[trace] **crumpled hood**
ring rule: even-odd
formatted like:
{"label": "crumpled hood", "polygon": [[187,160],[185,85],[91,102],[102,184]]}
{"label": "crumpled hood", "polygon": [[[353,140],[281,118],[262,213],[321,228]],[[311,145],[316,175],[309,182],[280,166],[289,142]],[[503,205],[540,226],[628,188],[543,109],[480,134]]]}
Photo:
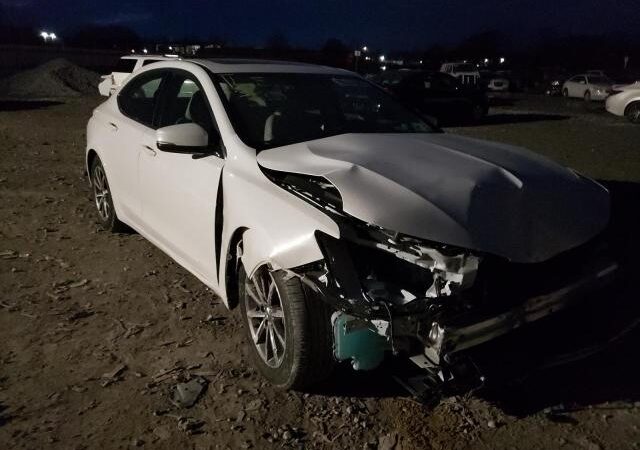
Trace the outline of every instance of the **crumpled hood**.
{"label": "crumpled hood", "polygon": [[262,151],[258,156],[258,163],[267,169],[324,177],[336,186],[342,197],[345,212],[366,222],[412,236],[498,255],[516,262],[540,262],[585,242],[603,230],[609,219],[609,196],[607,190],[593,181],[523,148],[447,134],[346,134]]}

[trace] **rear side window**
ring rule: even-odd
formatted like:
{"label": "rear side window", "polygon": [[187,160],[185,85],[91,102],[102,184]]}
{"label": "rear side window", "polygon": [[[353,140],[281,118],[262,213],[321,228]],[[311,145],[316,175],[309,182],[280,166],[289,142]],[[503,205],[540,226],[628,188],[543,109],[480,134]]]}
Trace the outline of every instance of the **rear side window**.
{"label": "rear side window", "polygon": [[117,64],[115,69],[114,72],[131,73],[132,73],[135,67],[137,60],[135,59],[120,59]]}
{"label": "rear side window", "polygon": [[159,89],[166,72],[163,70],[159,71],[155,70],[139,75],[129,82],[123,89],[118,96],[118,105],[121,112],[126,116],[149,127],[152,127],[155,107],[158,97]]}
{"label": "rear side window", "polygon": [[145,59],[142,64],[142,66],[145,66],[152,63],[159,62],[162,60],[154,59]]}

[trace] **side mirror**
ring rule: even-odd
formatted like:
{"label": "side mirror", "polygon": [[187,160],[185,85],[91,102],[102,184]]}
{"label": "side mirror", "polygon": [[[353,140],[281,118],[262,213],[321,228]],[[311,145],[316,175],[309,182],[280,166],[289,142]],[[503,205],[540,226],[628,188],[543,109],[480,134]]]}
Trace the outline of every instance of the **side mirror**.
{"label": "side mirror", "polygon": [[156,132],[156,136],[157,146],[159,150],[172,153],[182,153],[186,154],[205,153],[209,151],[208,132],[199,125],[194,123],[185,123],[159,128]]}

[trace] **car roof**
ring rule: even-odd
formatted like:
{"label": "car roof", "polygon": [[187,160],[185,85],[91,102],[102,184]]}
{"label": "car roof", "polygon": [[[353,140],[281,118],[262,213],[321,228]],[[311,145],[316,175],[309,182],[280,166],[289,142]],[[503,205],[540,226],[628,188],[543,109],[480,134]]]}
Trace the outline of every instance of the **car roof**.
{"label": "car roof", "polygon": [[189,59],[185,60],[202,66],[214,73],[251,73],[262,72],[285,73],[303,73],[326,74],[353,74],[352,72],[337,68],[298,62],[267,60],[253,59],[218,58],[214,59]]}
{"label": "car roof", "polygon": [[146,54],[140,55],[132,54],[130,55],[126,55],[121,57],[120,59],[149,59],[170,60],[176,60],[179,58],[176,56],[170,56],[151,54]]}

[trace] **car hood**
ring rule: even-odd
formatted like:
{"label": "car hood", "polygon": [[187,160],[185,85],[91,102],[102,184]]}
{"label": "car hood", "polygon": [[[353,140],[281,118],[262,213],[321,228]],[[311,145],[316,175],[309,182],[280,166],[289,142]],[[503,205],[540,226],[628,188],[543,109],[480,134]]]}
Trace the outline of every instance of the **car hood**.
{"label": "car hood", "polygon": [[368,223],[416,237],[498,255],[517,262],[540,262],[585,242],[603,230],[609,220],[609,196],[607,190],[595,182],[523,148],[441,133],[427,134],[347,134],[261,151],[257,162],[266,169],[324,177],[336,187],[341,195],[345,212]]}

